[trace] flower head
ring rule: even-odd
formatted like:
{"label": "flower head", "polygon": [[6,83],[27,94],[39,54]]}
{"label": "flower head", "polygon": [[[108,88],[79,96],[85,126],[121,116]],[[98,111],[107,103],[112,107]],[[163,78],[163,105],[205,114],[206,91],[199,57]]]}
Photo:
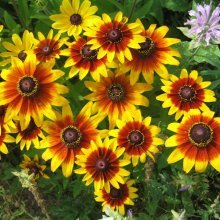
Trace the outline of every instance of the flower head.
{"label": "flower head", "polygon": [[186,25],[190,25],[191,27],[188,32],[188,35],[191,35],[194,40],[197,44],[199,43],[203,43],[207,45],[211,43],[220,43],[220,6],[217,6],[213,11],[212,6],[212,0],[209,5],[205,4],[201,5],[202,4],[197,4],[195,10],[190,10],[189,13],[190,17],[185,24]]}
{"label": "flower head", "polygon": [[137,192],[137,188],[133,187],[134,183],[135,183],[134,180],[128,180],[123,184],[119,184],[119,189],[116,188],[112,186],[110,186],[110,192],[107,192],[104,188],[97,191],[95,191],[96,198],[94,199],[98,202],[102,202],[103,210],[103,212],[106,208],[108,206],[114,210],[116,209],[120,214],[124,215],[125,213],[124,205],[134,205],[133,199],[137,198],[139,196],[135,193]]}
{"label": "flower head", "polygon": [[39,40],[36,40],[36,45],[34,49],[34,53],[36,54],[37,60],[42,61],[40,62],[45,62],[55,58],[59,58],[59,55],[61,51],[60,49],[67,39],[65,38],[61,38],[60,40],[60,33],[59,33],[54,36],[53,35],[53,30],[50,30],[46,38],[41,32],[38,32],[38,36]]}
{"label": "flower head", "polygon": [[71,35],[79,36],[81,32],[95,23],[101,19],[98,16],[94,15],[98,9],[96,6],[91,6],[91,2],[87,0],[84,0],[80,6],[80,0],[63,0],[61,5],[60,8],[61,14],[50,15],[50,19],[54,21],[56,21],[52,24],[52,28],[60,30],[61,33],[66,32],[67,32],[68,36],[73,36]]}
{"label": "flower head", "polygon": [[7,58],[0,63],[0,65],[4,65],[3,66],[8,64],[11,63],[11,57],[16,57],[23,61],[30,55],[33,54],[34,41],[34,37],[33,33],[28,31],[29,30],[25,30],[22,36],[22,39],[19,35],[15,34],[12,35],[12,42],[14,43],[6,42],[2,42],[3,47],[8,51],[0,53],[0,56],[3,57]]}
{"label": "flower head", "polygon": [[145,41],[139,44],[141,48],[136,48],[131,50],[132,60],[127,60],[122,67],[122,71],[125,72],[130,71],[131,76],[130,79],[132,84],[137,82],[141,73],[147,83],[152,84],[154,80],[154,71],[161,77],[165,79],[169,79],[169,75],[165,64],[173,65],[179,65],[179,61],[174,57],[180,57],[180,53],[176,50],[171,47],[172,45],[180,42],[180,40],[175,38],[169,38],[165,37],[165,36],[169,30],[168,26],[163,26],[156,28],[156,24],[151,24],[146,31],[143,25],[140,20],[137,20],[137,23],[139,23],[142,31],[141,34],[145,39]]}
{"label": "flower head", "polygon": [[110,129],[114,128],[116,119],[121,119],[124,111],[128,110],[132,112],[136,109],[135,105],[149,106],[149,101],[146,97],[141,94],[146,91],[150,91],[152,88],[152,86],[145,83],[137,83],[133,85],[130,84],[130,79],[128,76],[122,75],[117,76],[116,74],[110,73],[108,77],[101,77],[100,81],[96,82],[86,81],[85,83],[86,87],[92,91],[93,93],[84,97],[84,98],[95,102],[93,106],[94,111],[98,112],[102,114],[108,115],[109,121],[109,125]]}
{"label": "flower head", "polygon": [[192,110],[187,114],[186,114],[180,123],[172,123],[168,125],[168,129],[176,133],[176,134],[168,138],[165,143],[165,147],[172,147],[176,146],[176,148],[170,155],[167,159],[168,163],[174,163],[182,159],[183,159],[183,170],[188,173],[195,165],[196,172],[204,172],[206,169],[209,163],[218,171],[220,172],[220,117],[214,117],[214,112],[206,111],[202,113],[198,110]]}
{"label": "flower head", "polygon": [[91,48],[92,50],[100,48],[97,55],[97,58],[100,59],[106,55],[109,62],[112,62],[115,57],[117,57],[120,63],[124,63],[125,57],[129,60],[132,60],[132,56],[129,48],[140,49],[139,43],[145,42],[145,37],[140,35],[142,29],[138,23],[133,23],[127,24],[127,18],[123,17],[122,12],[118,12],[112,21],[108,14],[102,14],[102,20],[96,23],[95,22],[95,26],[89,29],[85,30],[87,31],[83,34],[93,39],[88,41],[88,44],[92,44]]}
{"label": "flower head", "polygon": [[186,69],[183,69],[180,74],[180,78],[173,75],[170,76],[170,80],[162,80],[163,84],[162,89],[165,93],[156,97],[157,100],[164,102],[162,106],[164,108],[170,107],[168,114],[170,115],[175,114],[175,120],[180,119],[182,115],[188,113],[192,109],[200,109],[201,111],[205,111],[209,110],[209,109],[205,102],[212,102],[216,101],[215,94],[212,90],[206,89],[212,82],[202,80],[204,79],[200,76],[198,76],[198,72],[194,70],[189,74],[188,74]]}
{"label": "flower head", "polygon": [[47,147],[46,151],[44,152],[42,156],[45,161],[51,159],[51,168],[52,172],[56,171],[61,164],[62,168],[63,175],[67,177],[71,175],[76,158],[76,155],[82,154],[81,148],[88,148],[91,140],[95,141],[100,132],[96,128],[101,119],[97,115],[91,116],[91,104],[93,103],[88,103],[81,111],[74,120],[72,112],[68,105],[62,108],[62,115],[56,112],[57,118],[54,122],[45,121],[42,128],[46,131],[48,135],[41,143],[42,148]]}
{"label": "flower head", "polygon": [[44,173],[42,172],[46,169],[46,165],[41,165],[39,162],[39,160],[38,155],[35,155],[33,160],[26,155],[24,153],[24,159],[20,165],[21,168],[25,170],[27,170],[27,171],[29,175],[33,174],[33,176],[34,180],[35,180],[42,176],[43,177],[48,179],[49,177]]}
{"label": "flower head", "polygon": [[124,154],[126,159],[131,159],[133,166],[137,165],[139,160],[144,163],[148,154],[152,159],[154,159],[153,155],[158,152],[157,145],[163,145],[163,140],[157,137],[160,131],[159,127],[152,125],[150,125],[151,121],[151,117],[142,118],[140,110],[136,110],[132,115],[128,111],[124,112],[121,120],[117,120],[116,123],[119,129],[112,130],[108,133],[113,136],[116,137],[117,141],[119,147],[125,148],[125,152]]}
{"label": "flower head", "polygon": [[68,56],[69,57],[65,63],[64,67],[68,67],[71,66],[71,68],[69,74],[69,78],[73,77],[74,76],[79,73],[79,79],[82,80],[89,72],[93,78],[98,81],[100,80],[100,75],[107,76],[106,61],[107,60],[106,56],[100,59],[97,59],[97,51],[99,50],[91,50],[91,45],[87,45],[87,40],[81,37],[77,37],[76,41],[72,43],[68,44],[70,48],[63,50],[62,55]]}
{"label": "flower head", "polygon": [[2,82],[0,82],[0,105],[7,105],[4,122],[8,122],[16,116],[20,120],[21,130],[24,130],[29,124],[32,116],[34,121],[37,126],[41,126],[43,121],[43,117],[44,115],[52,120],[56,118],[56,116],[52,108],[53,105],[57,106],[61,106],[67,104],[68,102],[65,98],[60,95],[68,92],[68,88],[55,82],[59,78],[65,74],[59,70],[52,70],[53,64],[47,63],[38,64],[36,60],[36,55],[26,57],[28,58],[23,62],[17,58],[12,59],[12,67],[9,69],[4,69],[1,74],[1,77],[5,80]]}
{"label": "flower head", "polygon": [[76,163],[81,167],[77,169],[76,168],[75,173],[80,174],[85,174],[83,181],[86,181],[86,185],[90,185],[93,181],[94,183],[95,190],[102,189],[104,187],[107,192],[110,192],[110,184],[117,189],[121,188],[120,187],[119,183],[124,184],[125,182],[123,177],[129,176],[130,172],[121,167],[128,165],[131,161],[123,159],[125,160],[120,159],[120,156],[124,153],[124,148],[118,148],[116,142],[106,138],[103,143],[99,136],[96,141],[97,142],[91,141],[90,145],[91,146],[87,149],[82,148],[83,155],[78,155]]}

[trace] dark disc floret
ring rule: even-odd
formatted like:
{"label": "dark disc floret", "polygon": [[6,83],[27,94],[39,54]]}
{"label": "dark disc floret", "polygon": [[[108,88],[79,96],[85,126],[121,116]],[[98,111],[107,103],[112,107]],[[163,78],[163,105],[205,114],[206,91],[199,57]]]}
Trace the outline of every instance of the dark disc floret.
{"label": "dark disc floret", "polygon": [[91,50],[90,48],[92,47],[89,45],[84,45],[81,49],[81,53],[83,58],[86,59],[91,60],[96,59],[97,55],[97,51],[95,50]]}
{"label": "dark disc floret", "polygon": [[95,165],[96,169],[100,171],[106,171],[107,170],[109,166],[108,161],[105,160],[107,159],[101,159],[97,160],[97,161]]}
{"label": "dark disc floret", "polygon": [[82,23],[82,19],[81,15],[77,14],[74,14],[70,16],[70,21],[72,25],[80,25]]}
{"label": "dark disc floret", "polygon": [[195,89],[191,86],[190,85],[186,85],[182,87],[181,87],[179,91],[179,95],[182,101],[191,102],[196,98],[196,96],[195,98],[196,93]]}
{"label": "dark disc floret", "polygon": [[154,52],[155,45],[152,39],[150,38],[146,38],[145,42],[139,44],[141,48],[139,50],[138,48],[138,53],[142,56],[146,57],[152,54],[153,50]]}
{"label": "dark disc floret", "polygon": [[123,191],[121,189],[117,189],[113,187],[111,187],[109,195],[110,195],[111,199],[120,199],[123,195]]}
{"label": "dark disc floret", "polygon": [[113,29],[111,30],[107,33],[107,37],[110,42],[115,43],[119,43],[122,39],[123,35],[121,31],[122,30],[117,29]]}
{"label": "dark disc floret", "polygon": [[114,101],[112,102],[117,102],[121,101],[124,97],[124,88],[118,83],[114,83],[116,84],[112,84],[108,89],[107,94],[110,100]]}
{"label": "dark disc floret", "polygon": [[143,133],[138,130],[134,130],[130,132],[128,136],[128,140],[131,145],[139,145],[143,144],[144,140],[144,136]]}
{"label": "dark disc floret", "polygon": [[26,96],[29,97],[35,95],[38,90],[38,83],[37,79],[31,76],[25,76],[23,77],[19,80],[18,85],[17,87],[19,92],[22,96]]}

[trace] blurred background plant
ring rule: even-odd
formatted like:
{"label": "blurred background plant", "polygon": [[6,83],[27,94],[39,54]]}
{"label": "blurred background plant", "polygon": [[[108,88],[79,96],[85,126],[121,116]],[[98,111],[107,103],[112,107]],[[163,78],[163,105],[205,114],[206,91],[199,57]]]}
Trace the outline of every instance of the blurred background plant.
{"label": "blurred background plant", "polygon": [[[220,219],[220,203],[219,199],[220,183],[220,174],[210,168],[203,174],[190,173],[186,175],[182,170],[182,161],[171,166],[165,161],[172,150],[161,148],[154,164],[149,158],[145,165],[141,164],[134,168],[130,167],[133,171],[131,178],[137,180],[136,186],[138,190],[139,197],[135,200],[135,206],[131,207],[133,218],[139,220],[167,220],[179,215],[179,219]],[[170,29],[168,36],[180,38],[182,42],[174,47],[181,52],[181,62],[179,66],[168,66],[168,72],[178,76],[182,68],[198,70],[205,80],[212,81],[211,89],[215,92],[218,101],[220,97],[220,64],[219,59],[220,55],[219,44],[201,45],[198,50],[190,49],[191,39],[186,37],[177,27],[184,27],[189,16],[188,12],[197,4],[201,4],[205,1],[197,0],[196,1],[188,0],[107,0],[91,0],[93,5],[97,5],[99,9],[97,14],[107,13],[112,17],[120,10],[133,22],[139,17],[147,28],[152,22],[161,25],[167,25]],[[92,186],[86,187],[82,181],[82,177],[73,174],[70,178],[64,178],[60,169],[53,173],[45,170],[50,179],[39,178],[36,182],[38,190],[45,200],[50,218],[67,220],[80,218],[80,220],[97,219],[102,217],[101,205],[95,202]],[[23,152],[19,150],[19,145],[9,144],[9,155],[3,155],[0,162],[0,219],[48,219],[38,204],[32,193],[23,187],[16,176],[12,174],[15,170],[20,171],[19,165],[23,157]],[[1,34],[2,41],[10,41],[12,34],[16,33],[20,35],[27,29],[36,36],[37,32],[48,33],[51,27],[52,22],[49,18],[50,15],[58,13],[61,0],[0,0],[0,23],[5,26]],[[151,115],[153,122],[162,128],[161,138],[165,139],[171,134],[166,130],[168,123],[175,121],[173,116],[167,117],[168,110],[161,107],[161,103],[155,100],[155,96],[160,94],[161,83],[159,77],[155,77],[154,90],[149,92],[150,106],[146,108],[140,108],[144,116]],[[85,88],[83,82],[74,78],[68,81],[63,79],[59,81],[70,88],[68,96],[75,114],[79,112],[85,102],[82,97],[90,91]],[[220,116],[220,102],[215,102],[208,106]],[[41,155],[43,150],[30,149],[26,154],[33,158],[36,153]],[[60,58],[56,66],[66,72],[63,66],[64,58]],[[212,6],[216,8],[220,0],[212,0]],[[0,51],[5,51],[1,44]],[[104,122],[102,128],[106,127]]]}

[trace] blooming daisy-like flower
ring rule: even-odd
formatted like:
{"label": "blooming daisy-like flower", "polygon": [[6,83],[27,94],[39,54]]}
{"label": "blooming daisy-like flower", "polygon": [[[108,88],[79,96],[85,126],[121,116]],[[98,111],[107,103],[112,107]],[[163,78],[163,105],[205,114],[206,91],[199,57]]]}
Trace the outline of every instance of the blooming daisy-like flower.
{"label": "blooming daisy-like flower", "polygon": [[132,115],[128,111],[124,112],[121,120],[118,119],[116,123],[119,129],[112,130],[108,133],[117,139],[118,146],[125,148],[124,157],[126,159],[132,160],[133,167],[137,165],[139,160],[144,163],[148,154],[154,160],[153,154],[158,152],[157,145],[162,145],[164,141],[156,136],[160,133],[160,128],[154,125],[150,125],[151,121],[151,117],[142,118],[140,110],[136,110]]}
{"label": "blooming daisy-like flower", "polygon": [[11,57],[17,57],[22,61],[24,61],[28,55],[33,54],[33,49],[35,40],[34,39],[33,33],[28,31],[29,30],[25,30],[22,36],[22,39],[19,35],[15,34],[12,35],[12,39],[13,43],[7,42],[2,42],[3,47],[8,51],[0,53],[0,56],[3,57],[8,58],[0,62],[0,65],[4,66],[10,63],[11,63]]}
{"label": "blooming daisy-like flower", "polygon": [[103,14],[102,17],[103,20],[95,23],[96,26],[86,30],[85,35],[92,38],[92,39],[88,41],[88,44],[92,44],[91,50],[99,49],[97,56],[97,58],[100,59],[106,55],[109,62],[112,62],[115,56],[116,56],[121,63],[124,63],[125,57],[129,60],[132,60],[132,56],[129,48],[139,49],[141,48],[139,44],[145,41],[145,37],[140,35],[142,30],[138,23],[133,23],[127,24],[127,18],[123,17],[122,12],[118,12],[112,22],[111,18],[107,14]]}
{"label": "blooming daisy-like flower", "polygon": [[104,188],[108,192],[110,192],[110,185],[117,189],[121,188],[120,187],[119,183],[124,184],[125,182],[123,178],[126,176],[129,176],[130,172],[121,167],[128,165],[131,161],[127,160],[118,159],[120,158],[124,151],[124,148],[117,148],[116,142],[107,138],[102,142],[99,136],[96,141],[97,142],[91,141],[89,149],[82,148],[83,154],[77,156],[76,164],[77,164],[81,167],[77,169],[76,168],[75,173],[80,174],[85,174],[83,180],[86,181],[86,185],[90,185],[93,181],[94,183],[95,191]]}
{"label": "blooming daisy-like flower", "polygon": [[212,2],[211,0],[209,5],[205,4],[201,5],[202,4],[197,4],[195,10],[191,10],[189,11],[190,19],[184,24],[186,25],[190,25],[191,27],[189,30],[183,29],[184,33],[189,37],[193,39],[194,45],[196,47],[201,43],[207,44],[208,46],[211,42],[220,44],[220,6],[217,6],[213,11],[212,6]]}
{"label": "blooming daisy-like flower", "polygon": [[162,106],[164,108],[170,107],[168,114],[170,115],[175,114],[175,120],[178,120],[184,113],[188,113],[190,109],[199,109],[202,111],[208,111],[209,109],[205,103],[206,102],[212,102],[216,101],[215,94],[214,92],[205,88],[209,86],[212,83],[208,81],[203,81],[202,77],[198,76],[198,72],[194,70],[189,74],[188,74],[186,69],[182,69],[181,73],[179,78],[173,75],[170,76],[170,81],[162,80],[163,84],[165,84],[161,88],[165,93],[156,97],[157,100],[164,102]]}
{"label": "blooming daisy-like flower", "polygon": [[84,0],[80,6],[80,0],[63,0],[61,5],[60,8],[61,14],[50,15],[50,19],[56,22],[52,24],[52,28],[60,30],[61,33],[66,32],[67,32],[68,36],[74,35],[77,36],[84,30],[100,20],[99,16],[94,15],[98,9],[96,6],[91,6],[91,2],[87,0]]}
{"label": "blooming daisy-like flower", "polygon": [[39,178],[39,177],[43,177],[47,179],[50,177],[43,172],[46,168],[46,165],[42,165],[39,163],[39,159],[37,154],[35,155],[33,160],[26,155],[25,154],[23,155],[24,159],[20,165],[21,168],[25,170],[27,170],[29,175],[33,174],[35,176],[33,177],[35,180]]}
{"label": "blooming daisy-like flower", "polygon": [[95,192],[96,198],[94,199],[98,202],[102,202],[103,210],[104,211],[107,206],[108,206],[114,210],[116,209],[120,214],[124,215],[125,213],[124,205],[134,205],[133,199],[137,198],[139,196],[135,193],[137,192],[137,188],[133,187],[133,186],[135,182],[134,180],[128,180],[123,184],[119,184],[119,189],[116,188],[112,186],[110,186],[110,192],[107,192],[104,188]]}
{"label": "blooming daisy-like flower", "polygon": [[74,120],[72,112],[69,106],[63,107],[63,111],[61,115],[57,113],[57,120],[51,122],[47,122],[43,125],[43,129],[49,134],[44,141],[43,139],[41,146],[43,147],[47,147],[47,149],[42,156],[44,160],[48,160],[52,158],[51,163],[51,168],[52,172],[56,171],[59,166],[62,165],[62,171],[64,176],[67,177],[71,175],[75,160],[76,155],[81,154],[81,147],[88,148],[91,140],[95,141],[99,134],[98,130],[96,128],[98,124],[102,118],[95,116],[91,116],[91,102],[84,107]]}
{"label": "blooming daisy-like flower", "polygon": [[93,78],[98,81],[100,80],[100,74],[106,77],[107,75],[106,64],[105,64],[107,59],[106,56],[100,59],[97,59],[97,50],[91,50],[91,46],[87,44],[87,41],[81,37],[78,37],[76,41],[70,44],[68,49],[63,50],[62,55],[69,56],[64,66],[64,67],[68,67],[71,66],[71,69],[69,73],[69,78],[71,78],[77,74],[79,73],[79,77],[81,81],[88,73],[90,73]]}
{"label": "blooming daisy-like flower", "polygon": [[60,95],[68,92],[68,88],[55,82],[59,78],[65,74],[59,70],[52,70],[52,66],[51,63],[47,63],[37,64],[35,55],[26,57],[28,58],[23,62],[15,57],[12,61],[12,66],[9,70],[4,69],[1,74],[1,76],[5,81],[0,83],[0,105],[7,105],[5,116],[5,122],[10,121],[14,116],[18,116],[19,122],[20,120],[21,130],[24,130],[29,124],[32,116],[34,121],[37,126],[41,126],[43,119],[44,115],[52,120],[56,118],[56,116],[52,109],[52,105],[61,106],[67,104],[68,102],[65,98]]}
{"label": "blooming daisy-like flower", "polygon": [[32,144],[33,144],[35,148],[39,148],[40,145],[39,138],[44,139],[45,137],[41,129],[41,127],[38,127],[35,123],[32,117],[30,121],[30,122],[27,128],[23,130],[21,130],[21,127],[19,121],[17,124],[18,134],[16,138],[16,144],[20,142],[20,148],[22,151],[25,147],[26,145],[26,149],[29,150],[31,145]]}
{"label": "blooming daisy-like flower", "polygon": [[122,71],[125,72],[130,71],[131,77],[131,85],[138,81],[141,72],[147,83],[152,84],[154,80],[154,71],[161,77],[165,79],[169,79],[169,75],[166,67],[165,66],[166,64],[173,65],[179,65],[179,61],[173,57],[180,57],[180,53],[178,51],[171,48],[172,45],[180,42],[180,40],[175,38],[166,38],[165,36],[169,29],[167,26],[162,26],[156,29],[156,24],[151,24],[146,31],[144,27],[140,20],[136,20],[140,25],[142,30],[141,35],[145,37],[145,42],[139,44],[140,48],[139,49],[131,50],[131,52],[133,59],[129,61],[125,62],[124,66],[122,67]]}
{"label": "blooming daisy-like flower", "polygon": [[13,138],[11,135],[8,134],[11,133],[7,130],[6,129],[3,125],[0,125],[1,126],[0,143],[0,152],[5,153],[3,154],[8,154],[8,148],[7,148],[5,143],[11,143],[15,142],[14,136]]}
{"label": "blooming daisy-like flower", "polygon": [[34,53],[35,53],[38,60],[44,62],[48,61],[54,58],[59,58],[59,55],[61,51],[60,49],[65,42],[66,42],[67,38],[61,38],[60,40],[60,33],[57,33],[54,37],[53,34],[53,30],[51,29],[46,37],[40,32],[38,32],[38,36],[39,40],[36,40],[36,46],[34,49]]}
{"label": "blooming daisy-like flower", "polygon": [[183,159],[183,170],[188,173],[192,168],[195,164],[195,170],[198,172],[202,172],[206,170],[208,163],[210,163],[214,168],[220,172],[220,135],[219,137],[220,129],[220,117],[214,117],[214,112],[208,111],[202,113],[198,110],[192,110],[187,114],[186,114],[180,123],[172,123],[168,125],[168,129],[176,133],[176,134],[168,138],[165,143],[165,147],[172,147],[176,146],[176,149],[172,152],[168,158],[168,163],[173,163],[182,159]]}
{"label": "blooming daisy-like flower", "polygon": [[145,83],[137,83],[133,85],[130,84],[130,77],[123,75],[116,76],[116,74],[110,73],[108,77],[101,77],[100,81],[96,82],[86,81],[85,84],[86,87],[94,93],[85,96],[84,98],[95,102],[93,106],[94,111],[104,114],[108,115],[109,121],[109,125],[110,129],[114,128],[116,119],[121,119],[124,111],[128,110],[134,113],[135,109],[135,105],[149,106],[149,100],[144,96],[140,94],[144,92],[152,90],[152,86]]}

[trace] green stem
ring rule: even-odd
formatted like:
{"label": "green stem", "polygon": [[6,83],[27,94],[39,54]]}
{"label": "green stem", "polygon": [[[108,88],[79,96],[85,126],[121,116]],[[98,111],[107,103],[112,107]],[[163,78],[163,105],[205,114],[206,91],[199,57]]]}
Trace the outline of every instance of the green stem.
{"label": "green stem", "polygon": [[130,13],[128,19],[129,20],[132,18],[134,11],[137,1],[138,0],[134,0],[133,3]]}
{"label": "green stem", "polygon": [[190,63],[191,59],[196,55],[200,48],[201,47],[197,47],[190,57],[188,58],[186,62],[189,63]]}

